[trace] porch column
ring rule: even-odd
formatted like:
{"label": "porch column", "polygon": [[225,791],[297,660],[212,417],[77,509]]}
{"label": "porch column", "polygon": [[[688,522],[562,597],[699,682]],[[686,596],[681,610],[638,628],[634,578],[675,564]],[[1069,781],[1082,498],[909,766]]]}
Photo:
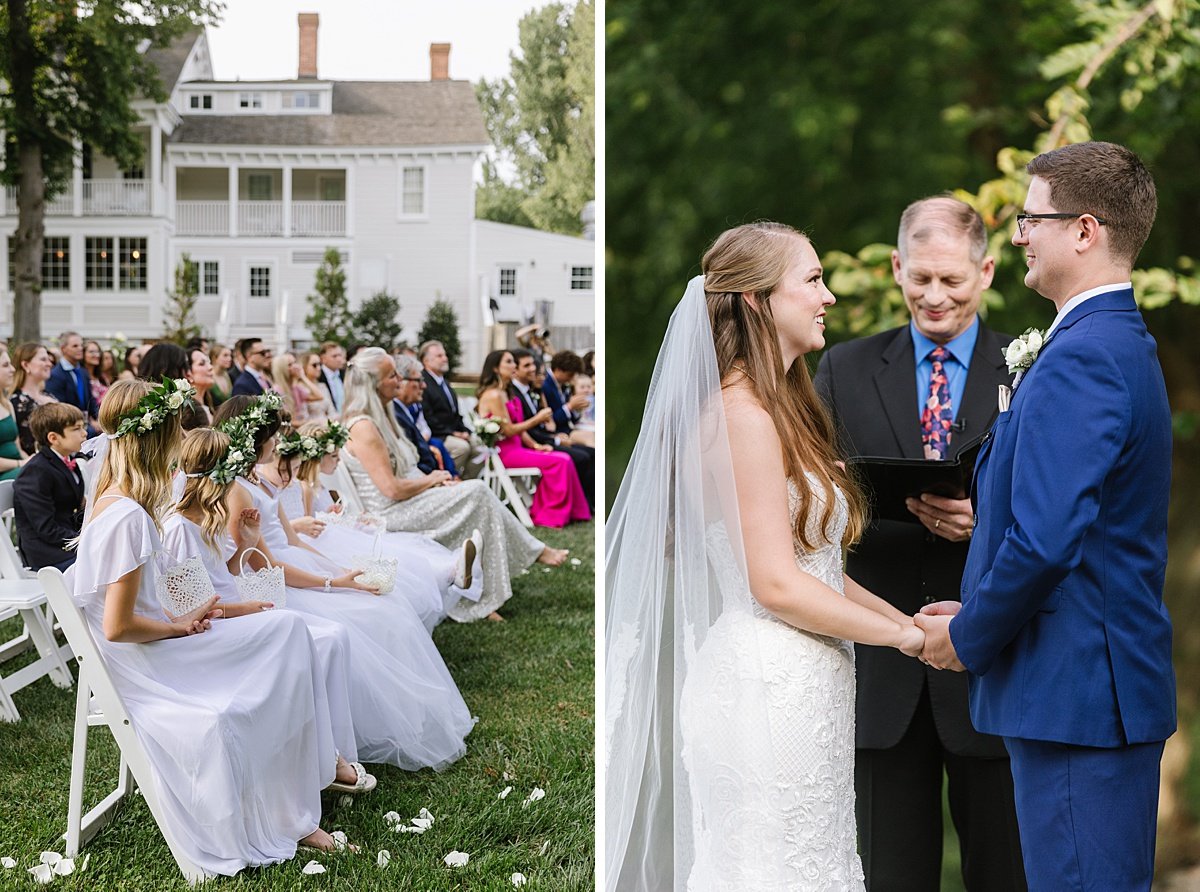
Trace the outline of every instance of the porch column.
{"label": "porch column", "polygon": [[238,192],[239,170],[237,164],[231,164],[228,173],[229,213],[229,235],[232,239],[238,235]]}
{"label": "porch column", "polygon": [[292,165],[284,163],[282,170],[282,197],[283,205],[282,214],[283,236],[289,238],[292,234]]}
{"label": "porch column", "polygon": [[162,149],[162,132],[157,120],[152,120],[150,134],[150,163],[149,167],[150,181],[150,204],[149,208],[151,216],[157,217],[163,214],[161,193],[162,167],[161,155]]}
{"label": "porch column", "polygon": [[345,237],[352,238],[355,234],[355,180],[356,164],[352,163],[347,165],[345,172]]}
{"label": "porch column", "polygon": [[83,149],[81,141],[75,140],[73,146],[74,150],[73,159],[72,189],[73,215],[77,217],[82,216],[83,210],[83,176],[82,153]]}

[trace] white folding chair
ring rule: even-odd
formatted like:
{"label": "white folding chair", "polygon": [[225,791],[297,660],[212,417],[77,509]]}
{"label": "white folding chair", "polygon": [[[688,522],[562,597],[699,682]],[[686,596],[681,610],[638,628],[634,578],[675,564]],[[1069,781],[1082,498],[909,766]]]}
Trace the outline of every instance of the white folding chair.
{"label": "white folding chair", "polygon": [[[52,567],[39,571],[38,578],[71,646],[77,656],[79,667],[66,838],[66,857],[73,858],[112,818],[122,799],[132,793],[136,783],[183,875],[190,884],[204,881],[205,873],[185,856],[179,842],[163,819],[163,809],[148,758],[133,728],[130,717],[106,667],[83,614],[68,593],[61,573]],[[88,732],[90,726],[106,726],[116,741],[121,755],[117,787],[84,815],[83,808]]]}
{"label": "white folding chair", "polygon": [[490,455],[480,478],[486,482],[498,499],[512,511],[523,525],[530,528],[534,525],[528,510],[532,502],[532,496],[542,472],[535,468],[507,468],[498,455]]}
{"label": "white folding chair", "polygon": [[[10,481],[0,481],[0,517],[5,518],[0,525],[0,620],[20,617],[23,627],[21,634],[0,643],[0,721],[19,722],[20,714],[12,695],[46,675],[59,688],[69,688],[74,681],[67,663],[73,656],[69,646],[59,647],[54,636],[53,615],[48,609],[46,596],[39,580],[28,577],[12,542],[9,521],[12,511],[13,489]],[[38,658],[17,670],[5,675],[3,663],[31,648],[36,648]]]}

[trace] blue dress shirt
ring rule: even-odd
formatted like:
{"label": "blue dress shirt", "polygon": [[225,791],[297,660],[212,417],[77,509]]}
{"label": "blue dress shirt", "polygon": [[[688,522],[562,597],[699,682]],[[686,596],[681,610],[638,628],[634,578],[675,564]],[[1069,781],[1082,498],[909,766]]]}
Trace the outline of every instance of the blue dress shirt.
{"label": "blue dress shirt", "polygon": [[[976,316],[967,330],[944,345],[952,356],[942,364],[947,376],[947,386],[955,419],[957,419],[960,402],[979,330],[979,320]],[[929,396],[932,361],[928,356],[938,345],[920,332],[910,320],[910,331],[912,336],[916,369],[916,384],[918,416],[923,412]]]}

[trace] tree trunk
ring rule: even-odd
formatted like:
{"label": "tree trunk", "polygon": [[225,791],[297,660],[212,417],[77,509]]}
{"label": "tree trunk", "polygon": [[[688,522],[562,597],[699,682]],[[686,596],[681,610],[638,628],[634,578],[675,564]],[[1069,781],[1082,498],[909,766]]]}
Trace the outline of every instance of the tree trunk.
{"label": "tree trunk", "polygon": [[18,200],[18,218],[12,262],[15,266],[14,322],[13,343],[41,341],[41,265],[44,238],[45,184],[41,146],[36,135],[40,127],[34,92],[35,54],[31,35],[26,0],[7,0],[9,16],[9,51],[11,55],[11,83],[15,125],[14,140],[19,171]]}

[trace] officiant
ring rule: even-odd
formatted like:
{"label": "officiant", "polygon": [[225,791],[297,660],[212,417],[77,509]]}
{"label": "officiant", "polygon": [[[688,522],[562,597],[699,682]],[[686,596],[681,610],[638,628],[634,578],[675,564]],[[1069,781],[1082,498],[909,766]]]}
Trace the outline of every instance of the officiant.
{"label": "officiant", "polygon": [[[933,460],[956,458],[958,450],[986,432],[996,417],[998,385],[1011,385],[1003,351],[1012,338],[990,330],[977,316],[983,292],[991,285],[995,261],[986,254],[986,232],[982,219],[972,207],[947,195],[915,201],[903,213],[891,266],[911,316],[908,325],[832,347],[822,358],[814,382],[833,414],[845,454]],[[940,887],[942,846],[942,780],[946,774],[951,815],[960,841],[964,882],[968,892],[1012,892],[1026,889],[1007,753],[1000,738],[977,733],[970,724],[965,673],[939,673],[891,649],[857,645],[856,810],[862,858],[868,892],[936,892]],[[908,614],[943,598],[957,600],[974,520],[970,500],[928,495],[908,502],[910,521],[879,520],[847,558],[846,571],[851,578]]]}

